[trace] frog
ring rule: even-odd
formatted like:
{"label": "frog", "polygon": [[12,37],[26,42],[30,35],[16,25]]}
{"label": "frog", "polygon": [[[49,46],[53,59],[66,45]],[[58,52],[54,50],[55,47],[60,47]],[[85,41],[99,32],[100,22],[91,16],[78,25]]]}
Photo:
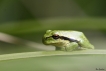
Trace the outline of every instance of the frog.
{"label": "frog", "polygon": [[86,37],[83,32],[74,30],[47,30],[44,35],[42,39],[43,44],[47,45],[51,45],[56,47],[55,50],[65,51],[69,51],[82,50],[90,49],[94,49],[94,47],[89,41]]}

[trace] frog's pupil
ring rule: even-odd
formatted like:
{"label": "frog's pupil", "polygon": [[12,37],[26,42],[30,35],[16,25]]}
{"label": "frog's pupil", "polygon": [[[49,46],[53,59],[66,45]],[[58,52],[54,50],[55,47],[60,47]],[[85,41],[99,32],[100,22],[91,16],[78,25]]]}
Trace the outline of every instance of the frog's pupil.
{"label": "frog's pupil", "polygon": [[54,35],[52,36],[54,39],[58,39],[60,37],[58,35]]}

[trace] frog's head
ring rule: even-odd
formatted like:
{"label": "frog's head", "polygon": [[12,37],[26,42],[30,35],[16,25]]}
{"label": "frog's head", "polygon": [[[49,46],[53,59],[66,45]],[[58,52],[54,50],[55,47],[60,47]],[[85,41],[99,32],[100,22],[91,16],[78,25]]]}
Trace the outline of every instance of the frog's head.
{"label": "frog's head", "polygon": [[52,45],[57,46],[55,45],[64,44],[62,43],[66,40],[62,40],[60,36],[61,32],[62,31],[56,30],[47,30],[43,37],[43,40],[42,40],[44,44],[48,45]]}

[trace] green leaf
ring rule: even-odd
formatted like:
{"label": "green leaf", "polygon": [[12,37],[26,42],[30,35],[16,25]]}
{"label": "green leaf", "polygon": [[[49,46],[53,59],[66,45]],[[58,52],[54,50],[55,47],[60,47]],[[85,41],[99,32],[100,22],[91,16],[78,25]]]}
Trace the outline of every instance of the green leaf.
{"label": "green leaf", "polygon": [[3,71],[8,71],[6,70],[11,71],[95,71],[96,69],[97,67],[97,69],[101,68],[105,69],[106,63],[105,64],[106,56],[106,50],[85,50],[81,51],[75,51],[71,52],[55,51],[46,51],[34,52],[20,53],[10,54],[0,55],[0,70]]}

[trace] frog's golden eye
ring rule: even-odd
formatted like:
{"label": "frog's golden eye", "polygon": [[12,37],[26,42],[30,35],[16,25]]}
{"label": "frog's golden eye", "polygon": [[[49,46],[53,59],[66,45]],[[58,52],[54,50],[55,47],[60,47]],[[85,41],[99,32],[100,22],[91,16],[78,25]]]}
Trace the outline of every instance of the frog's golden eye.
{"label": "frog's golden eye", "polygon": [[55,39],[59,39],[60,38],[59,35],[55,34],[51,36],[53,37],[51,38]]}

